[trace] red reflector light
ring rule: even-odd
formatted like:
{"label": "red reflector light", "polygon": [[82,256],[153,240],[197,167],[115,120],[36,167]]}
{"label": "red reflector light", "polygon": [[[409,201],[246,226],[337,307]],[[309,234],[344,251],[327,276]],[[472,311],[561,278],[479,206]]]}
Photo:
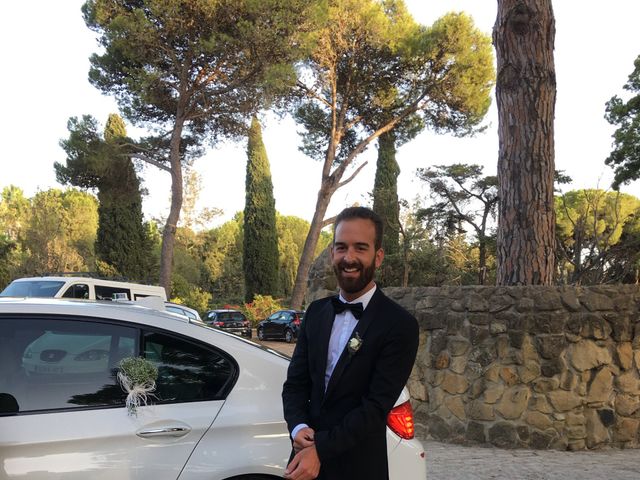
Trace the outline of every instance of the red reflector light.
{"label": "red reflector light", "polygon": [[224,326],[224,322],[215,322],[214,325],[220,327]]}
{"label": "red reflector light", "polygon": [[302,322],[298,319],[295,319],[293,322],[294,325],[299,326],[301,323]]}
{"label": "red reflector light", "polygon": [[410,439],[414,438],[414,428],[413,413],[411,405],[409,401],[401,404],[392,409],[388,415],[387,420],[387,425],[395,434],[404,439]]}

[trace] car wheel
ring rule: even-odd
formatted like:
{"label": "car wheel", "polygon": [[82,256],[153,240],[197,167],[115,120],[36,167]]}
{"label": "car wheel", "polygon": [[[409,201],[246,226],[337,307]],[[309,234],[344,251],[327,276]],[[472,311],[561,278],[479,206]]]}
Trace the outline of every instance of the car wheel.
{"label": "car wheel", "polygon": [[258,328],[257,331],[257,335],[259,340],[263,341],[265,339],[264,334],[264,332],[262,328]]}
{"label": "car wheel", "polygon": [[285,332],[285,340],[287,343],[291,343],[293,340],[293,332],[289,329],[288,328]]}

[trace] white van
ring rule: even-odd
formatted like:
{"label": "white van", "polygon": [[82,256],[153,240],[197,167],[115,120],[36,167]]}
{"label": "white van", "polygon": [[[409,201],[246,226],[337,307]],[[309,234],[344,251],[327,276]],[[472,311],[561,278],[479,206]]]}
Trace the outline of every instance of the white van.
{"label": "white van", "polygon": [[16,279],[12,282],[0,293],[0,297],[42,297],[88,299],[97,300],[131,300],[135,301],[145,297],[159,297],[166,302],[166,293],[163,287],[109,280],[99,278],[76,276],[45,276],[43,277],[33,277]]}

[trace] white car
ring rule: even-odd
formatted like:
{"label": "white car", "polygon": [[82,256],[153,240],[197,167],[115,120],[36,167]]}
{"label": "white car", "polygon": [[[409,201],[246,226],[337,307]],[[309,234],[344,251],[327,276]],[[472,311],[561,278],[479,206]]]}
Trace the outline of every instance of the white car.
{"label": "white car", "polygon": [[[282,414],[281,391],[289,360],[284,356],[238,337],[179,316],[137,305],[69,300],[0,298],[0,479],[121,479],[184,480],[267,480],[281,479],[292,447]],[[422,444],[412,438],[412,416],[405,391],[389,420],[388,445],[391,480],[425,480],[426,466]],[[121,358],[143,356],[158,368],[157,388],[134,414],[125,407],[126,394],[116,378]]]}

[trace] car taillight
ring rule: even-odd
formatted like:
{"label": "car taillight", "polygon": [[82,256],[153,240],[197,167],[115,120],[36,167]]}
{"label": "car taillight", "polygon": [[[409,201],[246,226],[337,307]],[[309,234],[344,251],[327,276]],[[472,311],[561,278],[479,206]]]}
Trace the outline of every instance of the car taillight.
{"label": "car taillight", "polygon": [[298,318],[294,319],[293,324],[297,326],[299,326],[301,323],[300,319],[296,319]]}
{"label": "car taillight", "polygon": [[220,327],[224,326],[224,322],[218,321],[219,322],[214,322],[214,325],[218,327]]}
{"label": "car taillight", "polygon": [[414,438],[414,424],[412,407],[409,401],[408,401],[397,406],[390,411],[387,418],[387,425],[395,434],[404,439],[410,439]]}

